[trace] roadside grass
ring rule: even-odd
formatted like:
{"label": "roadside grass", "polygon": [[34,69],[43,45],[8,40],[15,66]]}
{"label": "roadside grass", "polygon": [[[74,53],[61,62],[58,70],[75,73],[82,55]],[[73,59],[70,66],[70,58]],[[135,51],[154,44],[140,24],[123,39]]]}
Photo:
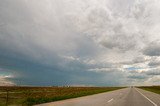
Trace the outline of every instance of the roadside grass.
{"label": "roadside grass", "polygon": [[160,94],[160,86],[143,86],[141,87],[137,87],[148,91],[149,91],[159,94]]}
{"label": "roadside grass", "polygon": [[124,87],[20,87],[16,86],[14,87],[0,87],[0,106],[5,106],[6,104],[6,91],[9,91],[8,102],[7,104],[9,105],[30,106],[37,104],[45,103],[50,102],[67,99],[72,98],[73,98],[90,95],[99,93],[111,91],[123,88]]}
{"label": "roadside grass", "polygon": [[102,89],[92,90],[82,91],[70,93],[63,95],[56,96],[48,98],[49,97],[44,97],[40,98],[42,97],[38,98],[29,98],[26,100],[26,104],[30,106],[31,105],[44,103],[56,101],[61,100],[65,100],[66,99],[79,97],[95,94],[109,91],[116,90],[115,88],[111,88],[109,89]]}

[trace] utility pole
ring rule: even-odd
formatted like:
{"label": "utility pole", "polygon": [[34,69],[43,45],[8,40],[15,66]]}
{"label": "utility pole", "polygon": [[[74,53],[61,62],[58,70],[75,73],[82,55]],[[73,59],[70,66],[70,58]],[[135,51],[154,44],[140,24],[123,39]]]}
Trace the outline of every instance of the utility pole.
{"label": "utility pole", "polygon": [[9,94],[9,90],[7,90],[6,101],[6,106],[8,106]]}

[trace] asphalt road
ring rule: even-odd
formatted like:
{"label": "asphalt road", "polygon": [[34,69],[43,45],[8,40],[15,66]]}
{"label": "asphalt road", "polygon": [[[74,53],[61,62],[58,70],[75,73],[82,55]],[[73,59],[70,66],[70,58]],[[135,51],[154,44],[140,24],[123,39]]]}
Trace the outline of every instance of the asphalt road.
{"label": "asphalt road", "polygon": [[160,106],[160,95],[147,91],[137,88],[125,88],[123,89],[122,89],[114,91],[98,94],[93,95],[89,96],[81,97],[73,99],[71,99],[60,101],[48,103],[37,105],[38,106]]}

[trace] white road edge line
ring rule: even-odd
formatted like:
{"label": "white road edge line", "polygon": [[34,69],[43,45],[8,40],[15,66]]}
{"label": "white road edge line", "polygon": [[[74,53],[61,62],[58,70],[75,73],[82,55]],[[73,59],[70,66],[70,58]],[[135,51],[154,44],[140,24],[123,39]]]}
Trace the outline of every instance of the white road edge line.
{"label": "white road edge line", "polygon": [[114,100],[113,98],[109,100],[108,103]]}
{"label": "white road edge line", "polygon": [[137,91],[138,92],[149,101],[155,106],[159,106],[156,104],[151,100],[139,91],[135,88]]}

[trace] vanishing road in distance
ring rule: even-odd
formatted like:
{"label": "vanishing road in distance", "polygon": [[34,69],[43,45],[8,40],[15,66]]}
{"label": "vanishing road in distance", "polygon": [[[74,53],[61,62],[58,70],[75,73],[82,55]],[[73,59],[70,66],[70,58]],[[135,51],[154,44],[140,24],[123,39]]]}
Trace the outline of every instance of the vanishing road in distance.
{"label": "vanishing road in distance", "polygon": [[160,95],[158,94],[157,94],[147,91],[137,88],[131,87],[130,88],[126,88],[118,90],[108,92],[99,94],[97,94],[89,96],[82,97],[71,99],[60,101],[48,103],[37,105],[38,106],[160,106]]}

